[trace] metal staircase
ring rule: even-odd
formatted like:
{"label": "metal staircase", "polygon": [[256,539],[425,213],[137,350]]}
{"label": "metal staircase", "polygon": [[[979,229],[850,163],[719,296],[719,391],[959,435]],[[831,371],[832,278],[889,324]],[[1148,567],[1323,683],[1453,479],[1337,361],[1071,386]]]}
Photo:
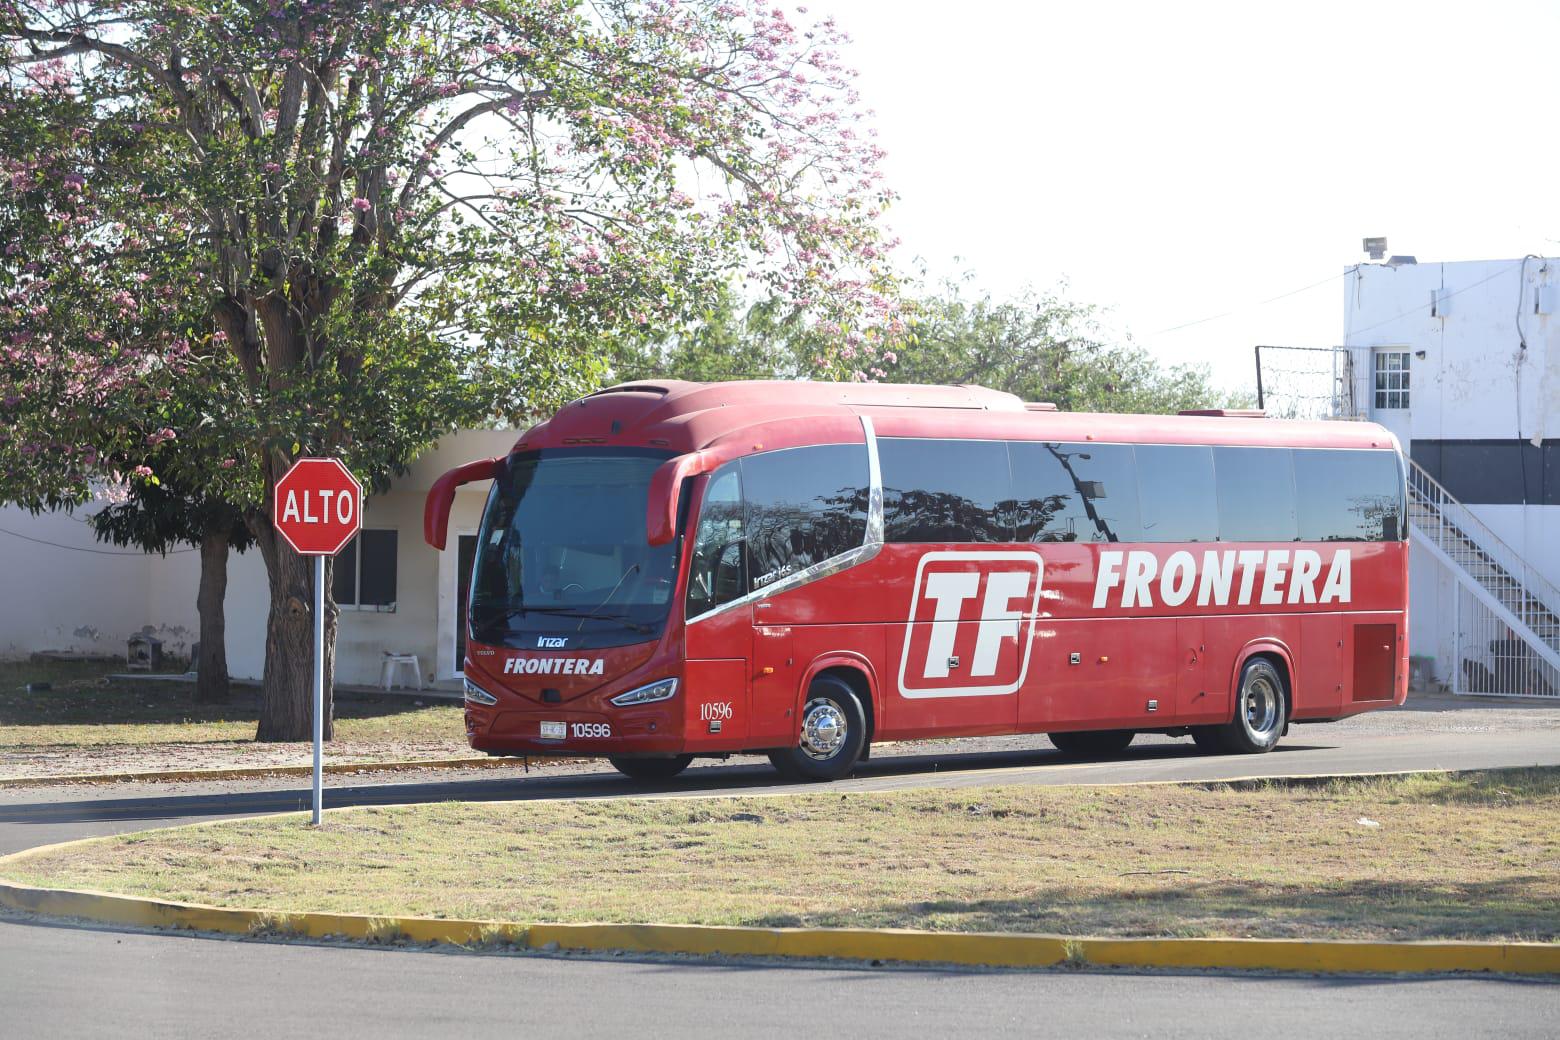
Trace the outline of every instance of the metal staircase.
{"label": "metal staircase", "polygon": [[1523,696],[1560,697],[1560,591],[1418,465],[1408,459],[1408,508],[1413,540],[1437,558],[1457,580],[1453,692]]}

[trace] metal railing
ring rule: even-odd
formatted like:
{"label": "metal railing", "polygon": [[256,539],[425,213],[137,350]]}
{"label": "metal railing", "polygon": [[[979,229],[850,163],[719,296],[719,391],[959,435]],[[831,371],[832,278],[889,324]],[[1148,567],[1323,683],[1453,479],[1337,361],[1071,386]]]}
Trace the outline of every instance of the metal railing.
{"label": "metal railing", "polygon": [[1456,664],[1450,683],[1453,693],[1521,697],[1560,698],[1560,670],[1551,664],[1465,585],[1459,582],[1454,593],[1454,635],[1453,658]]}
{"label": "metal railing", "polygon": [[1409,459],[1408,502],[1410,519],[1418,535],[1459,572],[1455,634],[1456,652],[1453,683],[1454,692],[1502,694],[1516,696],[1560,696],[1560,591],[1421,467]]}

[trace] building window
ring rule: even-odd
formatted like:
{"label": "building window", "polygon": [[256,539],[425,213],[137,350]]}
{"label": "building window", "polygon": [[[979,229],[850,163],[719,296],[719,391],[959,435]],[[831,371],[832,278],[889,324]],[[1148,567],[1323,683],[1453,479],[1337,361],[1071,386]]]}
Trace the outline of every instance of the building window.
{"label": "building window", "polygon": [[1374,356],[1374,388],[1376,409],[1409,409],[1409,353],[1405,351],[1377,351]]}
{"label": "building window", "polygon": [[397,566],[397,534],[396,530],[364,529],[335,557],[332,582],[332,596],[337,605],[344,609],[391,612],[396,609]]}

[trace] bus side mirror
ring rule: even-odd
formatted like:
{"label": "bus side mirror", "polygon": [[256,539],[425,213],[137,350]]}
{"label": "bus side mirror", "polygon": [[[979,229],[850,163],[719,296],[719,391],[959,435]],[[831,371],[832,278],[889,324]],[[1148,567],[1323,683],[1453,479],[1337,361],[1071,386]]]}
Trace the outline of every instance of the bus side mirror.
{"label": "bus side mirror", "polygon": [[424,528],[425,541],[434,548],[442,551],[446,546],[449,517],[457,488],[471,482],[494,479],[500,474],[503,459],[494,458],[471,462],[451,470],[439,478],[431,488],[425,501]]}
{"label": "bus side mirror", "polygon": [[652,476],[648,493],[646,522],[648,544],[653,547],[668,544],[675,538],[681,488],[685,479],[713,470],[717,462],[704,452],[695,452],[670,459],[659,467]]}

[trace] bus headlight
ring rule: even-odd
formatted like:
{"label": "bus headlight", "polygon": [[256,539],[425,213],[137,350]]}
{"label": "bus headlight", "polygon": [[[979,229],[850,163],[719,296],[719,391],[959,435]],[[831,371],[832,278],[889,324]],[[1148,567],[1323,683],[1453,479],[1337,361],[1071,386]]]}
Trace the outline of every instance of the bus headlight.
{"label": "bus headlight", "polygon": [[678,679],[668,678],[629,691],[612,698],[610,703],[616,706],[631,706],[663,701],[672,698],[677,691]]}
{"label": "bus headlight", "polygon": [[474,703],[489,706],[498,704],[497,698],[478,686],[468,678],[464,680],[464,700]]}

